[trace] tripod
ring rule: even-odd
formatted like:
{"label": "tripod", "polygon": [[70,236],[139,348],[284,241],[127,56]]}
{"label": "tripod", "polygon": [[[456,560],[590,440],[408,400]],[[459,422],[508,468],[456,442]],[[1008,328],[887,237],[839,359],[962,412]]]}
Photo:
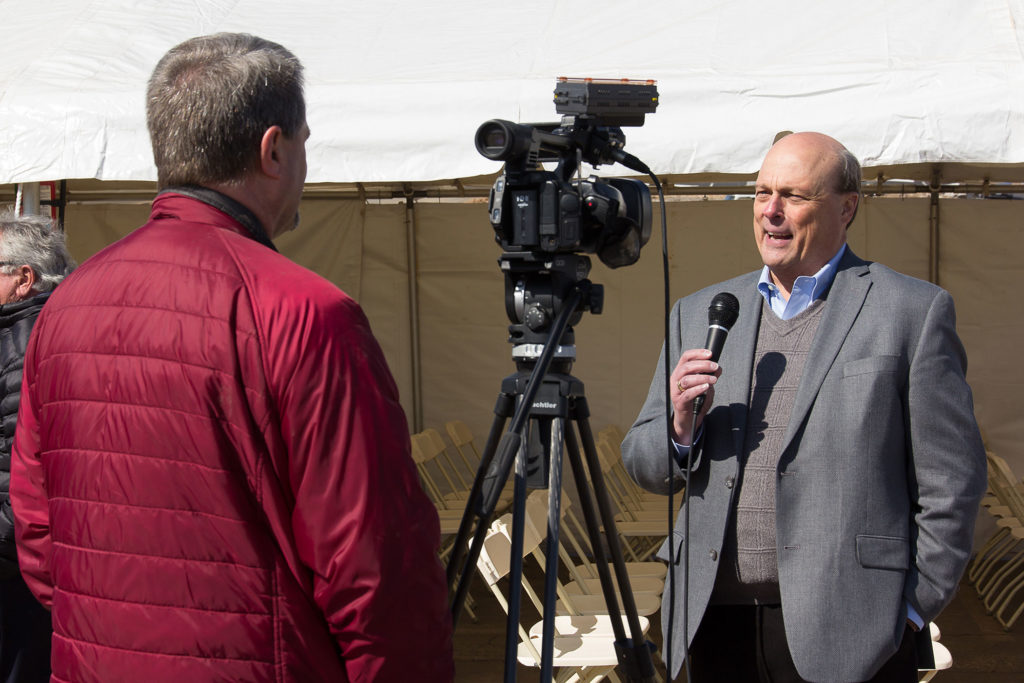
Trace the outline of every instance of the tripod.
{"label": "tripod", "polygon": [[[504,379],[494,411],[495,415],[447,569],[449,588],[458,579],[451,606],[453,625],[458,619],[500,492],[515,464],[511,563],[504,680],[508,683],[516,679],[526,488],[549,488],[540,681],[552,681],[552,670],[561,501],[563,442],[568,455],[615,640],[616,658],[630,681],[654,681],[651,645],[644,640],[612,512],[589,421],[589,411],[581,382],[569,373],[575,353],[570,321],[577,322],[585,308],[599,314],[603,290],[585,278],[591,264],[586,256],[558,256],[548,262],[523,254],[503,254],[501,264],[506,273],[506,305],[511,319],[529,322],[510,326],[512,343],[521,342],[514,350],[518,372]],[[607,543],[629,630],[627,637],[600,531],[602,525],[607,533]],[[535,333],[534,327],[540,328],[557,306],[557,316],[547,332]],[[464,552],[474,517],[478,523],[468,552]],[[500,436],[509,417],[513,420],[508,432]]]}

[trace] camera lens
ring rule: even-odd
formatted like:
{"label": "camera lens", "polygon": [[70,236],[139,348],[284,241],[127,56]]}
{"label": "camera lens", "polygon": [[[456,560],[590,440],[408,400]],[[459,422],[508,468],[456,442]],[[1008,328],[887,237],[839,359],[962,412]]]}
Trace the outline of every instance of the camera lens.
{"label": "camera lens", "polygon": [[485,157],[494,160],[504,160],[508,158],[511,144],[514,140],[514,135],[507,122],[499,120],[492,120],[486,122],[479,127],[476,134],[475,143],[478,152]]}
{"label": "camera lens", "polygon": [[485,134],[485,138],[484,143],[486,148],[489,149],[496,147],[501,148],[505,146],[506,142],[505,132],[502,130],[488,130]]}

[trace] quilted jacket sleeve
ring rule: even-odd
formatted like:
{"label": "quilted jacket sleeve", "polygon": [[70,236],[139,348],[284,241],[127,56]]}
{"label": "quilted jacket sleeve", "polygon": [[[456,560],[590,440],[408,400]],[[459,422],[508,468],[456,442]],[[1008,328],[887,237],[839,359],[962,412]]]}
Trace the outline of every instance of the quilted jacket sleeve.
{"label": "quilted jacket sleeve", "polygon": [[48,609],[52,605],[53,589],[49,564],[51,537],[45,477],[40,455],[39,426],[33,392],[35,337],[26,353],[18,420],[12,454],[10,497],[16,520],[15,527],[19,561],[24,579],[36,598]]}
{"label": "quilted jacket sleeve", "polygon": [[447,606],[447,587],[438,555],[439,524],[436,512],[422,490],[410,454],[409,435],[396,386],[359,305],[332,287],[329,291],[310,285],[301,300],[291,302],[264,318],[267,350],[266,370],[288,452],[290,485],[294,500],[292,527],[300,557],[313,573],[314,599],[323,612],[339,647],[351,681],[443,681],[453,679],[451,624]]}

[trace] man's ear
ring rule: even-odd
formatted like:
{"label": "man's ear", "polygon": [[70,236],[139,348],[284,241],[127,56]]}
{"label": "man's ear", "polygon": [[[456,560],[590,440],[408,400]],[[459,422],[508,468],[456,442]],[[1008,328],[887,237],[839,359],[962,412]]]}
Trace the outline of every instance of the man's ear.
{"label": "man's ear", "polygon": [[37,283],[37,278],[33,269],[27,265],[21,265],[16,274],[18,282],[15,292],[19,300],[26,299],[30,297],[35,284]]}
{"label": "man's ear", "polygon": [[860,195],[854,192],[850,192],[845,194],[842,201],[841,210],[842,220],[848,227],[856,213],[858,207]]}
{"label": "man's ear", "polygon": [[281,151],[280,146],[284,136],[283,131],[280,126],[274,125],[269,128],[265,131],[261,140],[260,149],[260,170],[266,175],[275,179],[280,178],[282,173],[281,162]]}

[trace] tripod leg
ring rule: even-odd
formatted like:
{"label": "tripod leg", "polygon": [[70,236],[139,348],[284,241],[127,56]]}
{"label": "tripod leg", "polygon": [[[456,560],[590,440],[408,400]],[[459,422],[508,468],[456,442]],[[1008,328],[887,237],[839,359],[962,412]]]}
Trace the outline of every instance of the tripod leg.
{"label": "tripod leg", "polygon": [[517,674],[519,621],[522,586],[522,569],[525,517],[526,477],[527,449],[525,445],[529,439],[523,438],[516,459],[511,544],[508,605],[506,629],[505,671],[504,678],[505,683],[515,683]]}
{"label": "tripod leg", "polygon": [[545,565],[545,582],[541,668],[540,681],[551,681],[553,673],[553,649],[555,625],[557,613],[556,608],[557,572],[559,564],[559,527],[561,500],[562,446],[563,442],[564,418],[550,418],[550,438],[548,444],[550,461],[548,485],[549,493],[547,528],[547,541]]}
{"label": "tripod leg", "polygon": [[[586,485],[587,475],[583,468],[574,432],[570,428],[566,433],[568,450],[586,523],[597,562],[597,566],[616,639],[617,657],[626,670],[627,678],[632,681],[654,681],[655,674],[650,645],[645,641],[624,561],[607,492],[588,419],[588,410],[583,396],[576,398],[573,413],[583,444],[583,450],[593,490],[593,497]],[[617,609],[617,603],[601,542],[598,523],[593,506],[595,497],[598,506],[622,599],[631,637],[627,640]]]}

